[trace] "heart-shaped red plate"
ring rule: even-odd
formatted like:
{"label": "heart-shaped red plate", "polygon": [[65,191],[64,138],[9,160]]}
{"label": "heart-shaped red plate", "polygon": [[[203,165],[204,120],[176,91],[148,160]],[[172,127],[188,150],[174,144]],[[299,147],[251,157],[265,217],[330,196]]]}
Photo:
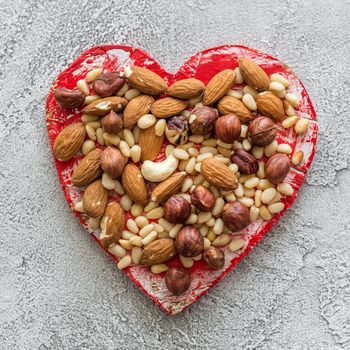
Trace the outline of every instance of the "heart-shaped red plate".
{"label": "heart-shaped red plate", "polygon": [[[238,45],[226,45],[205,50],[197,53],[193,56],[174,74],[166,72],[155,60],[142,50],[130,46],[118,45],[103,45],[87,50],[56,78],[47,98],[46,109],[46,117],[51,149],[59,132],[67,125],[81,118],[83,108],[74,110],[64,109],[59,106],[53,95],[54,88],[59,87],[73,89],[79,79],[84,79],[87,73],[93,69],[103,67],[105,71],[123,71],[125,67],[132,65],[145,67],[157,73],[170,85],[179,80],[191,77],[197,78],[207,84],[212,77],[223,69],[235,69],[238,65],[238,57],[244,56],[253,60],[261,66],[268,75],[279,73],[290,82],[289,91],[293,92],[300,97],[300,105],[296,112],[296,116],[308,118],[310,125],[306,133],[297,135],[292,128],[286,129],[278,127],[277,143],[288,143],[294,151],[302,151],[304,155],[302,162],[297,166],[292,166],[284,181],[290,184],[294,190],[293,195],[282,199],[285,205],[284,210],[274,216],[269,221],[255,220],[245,229],[239,232],[239,236],[244,238],[246,245],[240,250],[233,252],[225,248],[226,261],[223,269],[219,270],[208,269],[202,260],[198,261],[189,269],[192,279],[190,287],[182,296],[173,296],[167,289],[164,282],[164,274],[153,274],[149,268],[131,265],[124,270],[140,289],[151,298],[167,313],[172,315],[178,313],[200,298],[250,252],[253,247],[257,244],[292,204],[311,164],[314,156],[318,130],[315,112],[309,97],[302,83],[290,68],[275,58],[250,48]],[[60,162],[55,157],[55,163],[64,194],[71,208],[82,224],[99,244],[99,231],[94,232],[88,228],[87,217],[74,209],[75,204],[81,200],[83,193],[81,189],[72,185],[71,180],[72,172],[83,155],[78,154],[68,162]],[[168,264],[174,266],[182,266],[177,257]],[[106,250],[115,262],[119,261],[118,257]],[[112,198],[117,201],[120,197],[115,193]]]}

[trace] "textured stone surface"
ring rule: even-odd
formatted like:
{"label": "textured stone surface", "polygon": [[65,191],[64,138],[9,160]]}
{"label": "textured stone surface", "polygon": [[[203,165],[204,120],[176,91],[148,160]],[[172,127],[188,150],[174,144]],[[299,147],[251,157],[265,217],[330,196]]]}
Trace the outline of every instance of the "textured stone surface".
{"label": "textured stone surface", "polygon": [[[194,0],[182,1],[31,1],[0,1],[0,63],[1,99],[0,149],[2,155],[0,169],[0,209],[3,223],[0,244],[0,349],[7,349],[276,349],[350,349],[350,239],[349,197],[350,177],[349,164],[350,152],[349,23],[350,1],[261,1],[257,2],[218,0],[214,2]],[[85,49],[93,45],[107,42],[132,44],[144,48],[169,70],[175,71],[185,59],[198,50],[225,43],[242,43],[270,53],[288,63],[300,77],[308,89],[318,114],[320,130],[317,154],[312,168],[294,206],[254,251],[216,287],[188,310],[175,317],[167,317],[122,274],[116,268],[110,259],[92,240],[70,212],[60,188],[49,149],[44,117],[44,103],[47,91],[54,77]]]}

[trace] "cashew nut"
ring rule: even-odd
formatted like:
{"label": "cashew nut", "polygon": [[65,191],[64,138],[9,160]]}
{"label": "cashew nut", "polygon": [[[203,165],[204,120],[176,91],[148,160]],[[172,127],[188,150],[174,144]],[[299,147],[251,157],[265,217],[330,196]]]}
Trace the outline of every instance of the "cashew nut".
{"label": "cashew nut", "polygon": [[169,155],[164,161],[160,162],[155,162],[147,160],[144,162],[141,168],[141,173],[145,179],[154,182],[159,182],[164,180],[174,173],[178,165],[178,161],[173,155]]}

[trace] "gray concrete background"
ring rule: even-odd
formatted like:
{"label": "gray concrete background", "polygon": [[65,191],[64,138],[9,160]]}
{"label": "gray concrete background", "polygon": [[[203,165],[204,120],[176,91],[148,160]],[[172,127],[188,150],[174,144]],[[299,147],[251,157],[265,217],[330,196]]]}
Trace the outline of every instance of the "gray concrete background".
{"label": "gray concrete background", "polygon": [[[350,224],[349,211],[350,103],[349,34],[350,2],[341,0],[245,1],[160,1],[141,0],[127,1],[10,1],[0,0],[0,117],[0,185],[1,234],[0,245],[0,349],[292,349],[350,349]],[[318,114],[320,129],[317,156],[296,203],[256,249],[216,287],[188,310],[175,317],[167,317],[122,274],[84,231],[68,208],[57,179],[47,137],[44,116],[45,96],[54,77],[86,48],[101,43],[124,43],[139,46],[154,55],[167,69],[174,71],[191,55],[198,50],[225,43],[239,43],[249,45],[276,56],[293,67],[308,89]]]}

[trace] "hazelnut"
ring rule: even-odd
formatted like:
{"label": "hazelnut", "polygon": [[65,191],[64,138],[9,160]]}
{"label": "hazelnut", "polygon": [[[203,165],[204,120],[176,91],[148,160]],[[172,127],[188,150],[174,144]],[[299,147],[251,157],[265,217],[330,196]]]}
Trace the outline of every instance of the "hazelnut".
{"label": "hazelnut", "polygon": [[113,111],[112,110],[109,114],[102,118],[101,123],[104,130],[109,133],[114,134],[118,133],[122,129],[123,125],[123,121],[121,115],[122,114],[118,114]]}
{"label": "hazelnut", "polygon": [[277,153],[267,160],[265,167],[265,175],[266,177],[271,183],[276,184],[282,182],[288,173],[290,168],[290,161],[287,155],[279,153]]}
{"label": "hazelnut", "polygon": [[246,151],[242,149],[237,149],[231,155],[231,161],[237,165],[241,174],[252,174],[257,172],[259,167],[257,159],[252,155]]}
{"label": "hazelnut", "polygon": [[235,232],[243,229],[249,225],[250,221],[250,216],[248,208],[241,203],[237,201],[226,203],[223,209],[222,218],[226,226],[230,231]]}
{"label": "hazelnut", "polygon": [[222,269],[224,265],[225,261],[225,256],[222,250],[219,248],[212,246],[210,248],[203,253],[203,259],[209,267],[211,267],[217,270]]}
{"label": "hazelnut", "polygon": [[97,78],[93,84],[93,88],[96,94],[100,96],[101,97],[108,97],[115,94],[124,84],[124,78],[120,77],[118,72],[110,72],[102,74],[98,77]]}
{"label": "hazelnut", "polygon": [[165,277],[165,283],[169,291],[174,295],[178,296],[182,294],[187,291],[190,285],[191,281],[190,275],[189,274],[185,269],[177,267],[172,267],[166,272]]}
{"label": "hazelnut", "polygon": [[182,116],[175,116],[168,119],[165,131],[165,134],[170,143],[178,145],[181,145],[186,143],[188,139],[188,133],[189,129],[188,122],[186,118]]}
{"label": "hazelnut", "polygon": [[111,147],[106,147],[108,148],[104,149],[100,157],[100,161],[101,167],[110,177],[115,178],[119,177],[122,173],[124,168],[125,163],[125,159],[121,153],[117,148]]}
{"label": "hazelnut", "polygon": [[175,244],[176,249],[181,256],[190,257],[194,257],[198,255],[203,252],[204,246],[204,240],[200,232],[193,226],[184,226],[178,233],[176,237]]}
{"label": "hazelnut", "polygon": [[194,109],[191,113],[189,118],[190,128],[191,132],[196,135],[205,135],[211,133],[214,127],[216,121],[218,117],[218,113],[217,109],[210,107],[206,106],[202,106]]}
{"label": "hazelnut", "polygon": [[189,217],[191,213],[191,206],[189,202],[181,196],[179,195],[175,195],[171,197],[164,203],[163,207],[164,211],[164,216],[169,222],[176,223],[184,223]]}
{"label": "hazelnut", "polygon": [[197,185],[191,194],[191,203],[196,206],[199,210],[208,212],[212,210],[215,204],[216,199],[214,194],[209,190],[203,186],[201,185]]}
{"label": "hazelnut", "polygon": [[85,99],[85,94],[82,92],[78,90],[71,90],[63,88],[56,88],[54,91],[54,96],[60,106],[64,108],[69,108],[71,109],[79,107],[84,103]]}
{"label": "hazelnut", "polygon": [[240,137],[241,129],[241,124],[239,118],[235,115],[227,115],[219,118],[217,120],[215,124],[215,131],[216,135],[222,142],[227,143],[232,143]]}
{"label": "hazelnut", "polygon": [[248,129],[250,139],[254,145],[261,146],[261,147],[266,146],[273,142],[275,138],[276,134],[276,130],[275,123],[270,118],[264,117],[258,117],[251,122]]}

